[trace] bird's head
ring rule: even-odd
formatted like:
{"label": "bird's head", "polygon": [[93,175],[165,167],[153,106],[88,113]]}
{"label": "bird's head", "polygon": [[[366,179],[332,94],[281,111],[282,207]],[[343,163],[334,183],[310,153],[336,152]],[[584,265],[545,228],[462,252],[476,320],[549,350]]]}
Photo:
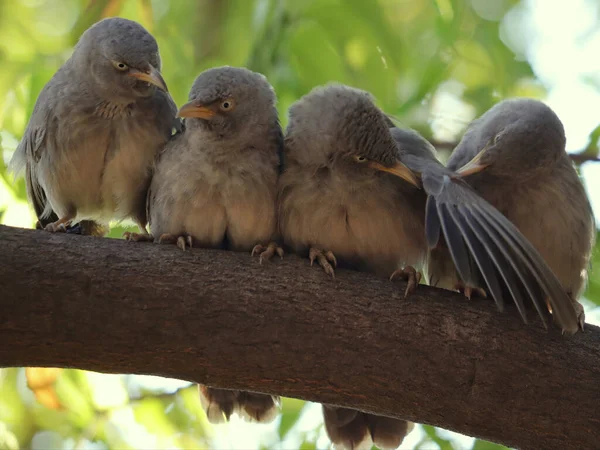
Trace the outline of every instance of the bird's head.
{"label": "bird's head", "polygon": [[462,161],[464,165],[456,170],[464,176],[477,173],[483,170],[490,171],[497,175],[525,178],[541,171],[552,169],[554,162],[564,155],[566,140],[563,124],[551,108],[537,100],[525,98],[515,98],[502,101],[489,110],[470,125],[454,152],[459,156],[466,150],[470,150],[469,154],[477,152],[475,157],[469,161]]}
{"label": "bird's head", "polygon": [[303,165],[328,167],[332,170],[343,172],[354,179],[360,178],[369,179],[384,173],[392,174],[418,187],[419,182],[415,174],[400,161],[400,154],[389,129],[389,120],[375,104],[369,94],[361,90],[338,84],[333,84],[314,89],[291,107],[289,114],[289,122],[286,135],[286,150],[291,157]]}
{"label": "bird's head", "polygon": [[97,23],[88,29],[82,36],[74,52],[74,58],[77,69],[89,83],[103,98],[122,103],[132,102],[139,98],[148,97],[154,94],[156,88],[168,92],[167,86],[160,72],[161,62],[157,43],[153,36],[149,33],[138,23],[122,18],[108,18]]}
{"label": "bird's head", "polygon": [[185,118],[187,129],[199,128],[213,134],[220,139],[234,138],[245,130],[255,133],[265,133],[274,127],[278,128],[278,116],[275,107],[276,97],[272,87],[263,75],[243,68],[225,66],[207,70],[201,73],[196,79],[189,93],[189,102],[182,106],[177,116]]}

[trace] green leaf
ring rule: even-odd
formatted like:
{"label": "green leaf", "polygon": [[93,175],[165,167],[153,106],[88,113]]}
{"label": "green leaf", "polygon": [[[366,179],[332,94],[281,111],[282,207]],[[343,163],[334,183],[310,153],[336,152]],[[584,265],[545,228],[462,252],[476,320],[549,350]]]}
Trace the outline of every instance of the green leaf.
{"label": "green leaf", "polygon": [[177,431],[172,422],[166,418],[165,412],[169,407],[172,401],[170,398],[166,401],[156,398],[149,397],[141,400],[134,405],[134,414],[137,422],[145,426],[147,430],[156,435],[169,436],[174,435]]}
{"label": "green leaf", "polygon": [[451,442],[445,439],[438,436],[436,428],[432,426],[428,425],[422,425],[423,429],[429,439],[436,443],[440,448],[440,450],[452,450],[454,449]]}
{"label": "green leaf", "polygon": [[88,391],[88,387],[80,371],[64,369],[60,373],[56,381],[55,388],[57,396],[60,402],[64,407],[66,411],[66,420],[77,428],[82,429],[88,424],[95,414]]}
{"label": "green leaf", "polygon": [[472,450],[497,450],[508,449],[508,447],[490,442],[477,439],[479,440],[476,440],[472,448]]}
{"label": "green leaf", "polygon": [[600,233],[597,233],[596,238],[596,243],[592,251],[591,266],[588,275],[588,285],[585,293],[585,297],[596,305],[600,307]]}
{"label": "green leaf", "polygon": [[303,410],[305,405],[305,402],[301,400],[289,398],[285,398],[285,399],[282,403],[283,406],[280,421],[278,428],[278,433],[281,440],[285,438],[287,434],[292,428],[295,425]]}

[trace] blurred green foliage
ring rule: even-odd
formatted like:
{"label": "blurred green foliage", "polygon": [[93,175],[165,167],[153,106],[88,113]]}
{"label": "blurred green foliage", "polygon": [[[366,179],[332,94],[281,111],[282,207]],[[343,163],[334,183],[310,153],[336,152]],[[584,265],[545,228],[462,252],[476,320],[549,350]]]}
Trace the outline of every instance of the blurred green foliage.
{"label": "blurred green foliage", "polygon": [[[385,111],[434,140],[438,139],[431,115],[432,106],[444,92],[450,92],[471,109],[469,115],[450,114],[456,130],[441,135],[455,140],[471,118],[482,113],[501,98],[518,95],[541,97],[545,91],[526,60],[517,58],[501,39],[501,24],[519,0],[57,0],[3,0],[0,4],[0,140],[6,161],[21,137],[40,90],[70,54],[81,33],[100,18],[117,15],[139,21],[158,39],[163,63],[163,75],[177,104],[184,103],[194,78],[204,69],[224,64],[247,67],[266,74],[278,94],[282,124],[286,124],[286,112],[291,103],[317,85],[334,80],[371,91]],[[42,390],[28,388],[23,369],[1,369],[0,374],[0,448],[203,448],[215,446],[215,432],[202,412],[195,386],[149,388],[127,376],[102,376],[74,370],[63,370]],[[304,426],[307,404],[298,400],[284,399],[282,417],[274,424],[273,436],[247,444],[254,448],[323,448],[323,425]],[[0,157],[0,222],[7,210],[25,202],[24,181],[14,182],[6,172],[5,161]],[[412,433],[420,433],[414,448],[465,448],[465,441],[426,425]],[[600,299],[600,278],[591,278],[589,294],[593,301]],[[480,440],[468,444],[469,448],[489,450],[500,447]],[[596,154],[600,127],[594,132],[587,152]],[[118,237],[130,227],[126,224],[113,227],[110,237]],[[20,223],[34,225],[30,214]],[[600,267],[597,253],[593,262]]]}

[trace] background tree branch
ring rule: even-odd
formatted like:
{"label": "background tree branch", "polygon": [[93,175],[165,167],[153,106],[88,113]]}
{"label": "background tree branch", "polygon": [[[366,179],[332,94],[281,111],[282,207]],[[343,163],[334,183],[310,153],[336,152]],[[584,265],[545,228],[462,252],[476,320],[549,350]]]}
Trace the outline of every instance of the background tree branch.
{"label": "background tree branch", "polygon": [[360,273],[339,270],[334,281],[295,255],[261,265],[247,254],[196,249],[185,253],[174,247],[41,232],[0,226],[0,366],[38,366],[71,367],[110,373],[152,374],[205,383],[217,387],[248,390],[340,405],[429,424],[521,448],[595,448],[600,440],[600,333],[597,327],[587,326],[585,332],[566,339],[555,328],[545,331],[532,312],[530,326],[523,325],[513,308],[499,314],[491,301],[482,300],[467,301],[457,294],[422,286],[409,299],[402,299],[403,285]]}
{"label": "background tree branch", "polygon": [[[598,147],[596,145],[592,145],[578,152],[569,153],[569,156],[575,165],[580,165],[587,162],[600,162],[599,151]],[[448,153],[448,157],[451,152],[455,149],[459,142],[436,141],[430,138],[429,141],[438,151],[442,151]]]}

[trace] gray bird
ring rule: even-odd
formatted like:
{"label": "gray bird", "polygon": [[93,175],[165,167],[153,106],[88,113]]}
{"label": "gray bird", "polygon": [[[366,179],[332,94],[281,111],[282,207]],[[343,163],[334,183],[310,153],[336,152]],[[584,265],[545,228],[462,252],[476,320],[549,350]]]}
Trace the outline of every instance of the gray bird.
{"label": "gray bird", "polygon": [[279,224],[284,243],[297,253],[309,255],[311,263],[315,260],[332,276],[337,264],[386,276],[396,272],[416,282],[414,266],[422,267],[426,259],[426,246],[424,232],[424,211],[426,196],[419,188],[419,179],[402,162],[395,142],[389,131],[389,120],[373,103],[369,95],[365,92],[341,85],[330,85],[323,88],[317,88],[290,107],[288,126],[285,139],[285,169],[280,179],[279,196]]}
{"label": "gray bird", "polygon": [[152,165],[156,155],[170,137],[177,124],[175,104],[167,92],[167,87],[160,73],[161,63],[156,40],[138,23],[120,18],[109,18],[96,23],[82,35],[71,56],[41,91],[24,135],[11,161],[11,168],[15,173],[25,172],[28,195],[39,221],[37,226],[52,232],[65,231],[73,221],[84,219],[82,223],[91,229],[101,229],[93,222],[106,223],[112,219],[132,218],[145,234],[145,200]]}
{"label": "gray bird", "polygon": [[[584,188],[572,163],[565,150],[566,140],[562,123],[553,111],[541,102],[532,99],[518,98],[499,103],[470,125],[448,161],[447,167],[472,187],[474,191],[489,202],[519,229],[529,242],[499,238],[509,243],[507,253],[495,250],[496,258],[490,261],[502,272],[498,280],[485,280],[498,299],[507,294],[533,298],[538,311],[544,310],[547,301],[556,321],[565,331],[573,332],[584,324],[584,310],[577,300],[584,287],[595,237],[594,216]],[[431,217],[442,217],[442,223],[449,215],[462,216],[462,224],[452,219],[459,227],[466,225],[468,239],[460,238],[438,241],[440,223],[436,219],[431,221],[428,232],[432,249],[429,265],[430,284],[450,288],[458,283],[459,277],[452,261],[454,255],[465,254],[464,243],[477,247],[477,253],[484,258],[488,253],[485,247],[496,248],[499,243],[485,237],[491,222],[470,206],[446,199],[431,200]],[[533,245],[557,277],[559,284],[548,277],[541,290],[538,284],[511,272],[517,256],[529,253]],[[456,256],[464,262],[457,266],[461,278],[483,278],[476,273],[468,274],[470,264],[466,257]],[[524,312],[525,302],[521,300],[516,304]],[[508,229],[500,223],[503,232]],[[448,209],[452,204],[456,210]]]}
{"label": "gray bird", "polygon": [[[282,133],[277,114],[275,93],[264,76],[243,68],[221,67],[207,70],[196,78],[189,95],[189,102],[180,109],[179,115],[185,118],[185,131],[174,137],[161,154],[155,168],[147,203],[151,234],[157,243],[175,243],[184,251],[186,247],[221,248],[258,253],[264,258],[283,253],[276,243],[276,221],[275,206],[282,142]],[[266,395],[223,390],[200,386],[202,403],[211,422],[219,422],[236,412],[244,417],[263,422],[272,420],[276,416],[279,398]]]}
{"label": "gray bird", "polygon": [[[279,225],[284,244],[298,253],[318,262],[326,272],[332,275],[337,264],[386,276],[397,273],[408,278],[413,288],[418,282],[418,272],[426,261],[427,249],[424,232],[426,195],[418,186],[418,179],[401,161],[402,155],[389,130],[390,122],[365,92],[341,85],[316,88],[289,109],[289,122],[285,138],[284,168],[279,185]],[[323,411],[325,426],[330,439],[340,449],[370,448],[372,443],[381,448],[397,448],[414,424],[405,421],[373,415],[350,409],[324,405]]]}
{"label": "gray bird", "polygon": [[[453,172],[436,159],[434,147],[415,131],[396,128],[365,92],[338,84],[315,89],[291,107],[285,139],[284,169],[279,182],[279,226],[283,244],[317,262],[331,275],[336,264],[381,275],[400,274],[409,280],[407,292],[413,289],[419,279],[418,271],[424,268],[430,246],[435,247],[442,238],[453,244],[444,265],[464,276],[464,288],[482,288],[483,279],[494,287],[490,292],[499,303],[504,293],[495,288],[505,277],[520,280],[532,288],[532,301],[539,306],[549,299],[557,322],[565,330],[573,332],[577,325],[575,310],[554,274],[528,241],[500,212],[478,195],[462,178],[473,169],[473,165]],[[342,448],[355,448],[374,444],[382,448],[397,448],[412,425],[402,420],[384,418],[344,408],[323,406],[326,429],[332,442]],[[519,306],[523,299],[522,287],[517,284],[507,292]],[[472,227],[479,233],[474,241]]]}

